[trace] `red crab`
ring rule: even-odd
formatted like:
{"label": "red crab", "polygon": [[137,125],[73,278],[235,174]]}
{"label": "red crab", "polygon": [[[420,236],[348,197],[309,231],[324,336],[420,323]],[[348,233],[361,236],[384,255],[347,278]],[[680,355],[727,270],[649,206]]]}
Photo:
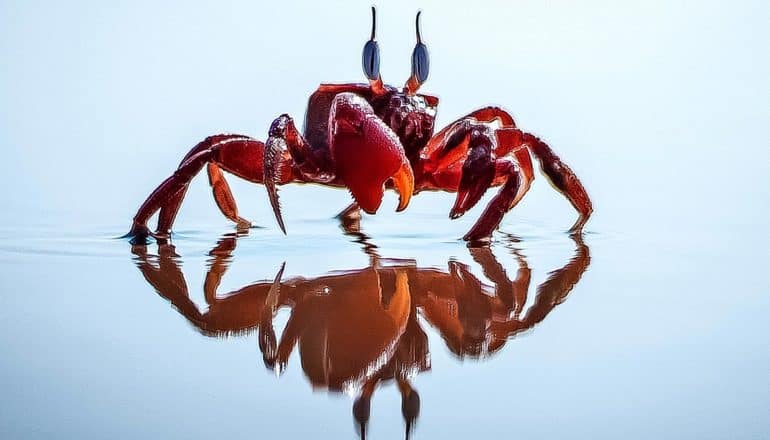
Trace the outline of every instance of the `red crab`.
{"label": "red crab", "polygon": [[[506,213],[518,203],[528,190],[534,177],[531,155],[539,160],[543,172],[580,214],[571,230],[579,233],[592,212],[592,205],[585,189],[572,170],[540,139],[517,128],[510,114],[498,107],[484,107],[458,119],[436,133],[434,127],[438,97],[416,93],[428,76],[429,66],[428,51],[420,36],[419,12],[416,21],[416,45],[412,54],[412,72],[402,89],[384,84],[379,74],[379,49],[375,37],[376,19],[373,7],[371,38],[364,46],[362,62],[369,84],[322,84],[309,98],[303,133],[299,132],[290,116],[284,113],[271,123],[266,142],[239,134],[222,134],[211,136],[199,143],[185,156],[177,170],[153,191],[135,215],[129,236],[144,238],[150,235],[167,236],[192,178],[206,165],[215,200],[224,215],[242,227],[251,223],[240,217],[231,191],[224,178],[223,170],[252,182],[265,184],[279,227],[285,233],[276,186],[291,183],[313,183],[349,189],[355,201],[341,215],[351,217],[359,215],[359,209],[374,215],[381,203],[384,189],[393,188],[399,193],[398,212],[406,208],[412,195],[426,190],[457,192],[457,198],[448,216],[453,219],[460,217],[477,203],[489,187],[502,186],[464,238],[469,241],[488,241]],[[147,221],[159,209],[156,234],[149,232]]]}

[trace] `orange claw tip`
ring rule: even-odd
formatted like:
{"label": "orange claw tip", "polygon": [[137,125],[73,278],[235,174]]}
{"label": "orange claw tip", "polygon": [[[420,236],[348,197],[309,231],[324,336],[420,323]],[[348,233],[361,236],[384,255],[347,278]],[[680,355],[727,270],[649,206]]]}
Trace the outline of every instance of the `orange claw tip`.
{"label": "orange claw tip", "polygon": [[392,177],[394,187],[399,194],[399,203],[395,212],[400,212],[406,209],[409,203],[414,190],[414,176],[411,168],[408,162],[404,162],[398,170]]}

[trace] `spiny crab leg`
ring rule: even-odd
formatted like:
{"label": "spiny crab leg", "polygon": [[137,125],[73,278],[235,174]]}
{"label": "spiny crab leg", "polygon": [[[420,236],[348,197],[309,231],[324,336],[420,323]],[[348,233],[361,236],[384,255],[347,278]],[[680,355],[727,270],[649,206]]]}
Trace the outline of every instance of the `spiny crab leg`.
{"label": "spiny crab leg", "polygon": [[[207,164],[213,163],[238,176],[256,183],[262,183],[262,172],[257,173],[255,168],[262,167],[263,144],[259,141],[243,135],[231,134],[222,134],[208,137],[193,147],[173,174],[161,183],[150,195],[140,207],[134,217],[131,229],[127,235],[140,242],[149,236],[167,236],[192,178]],[[153,234],[146,225],[149,218],[160,210],[157,233]],[[235,216],[237,212],[225,210],[218,199],[218,204],[225,214]],[[215,193],[223,188],[219,182],[212,181]]]}
{"label": "spiny crab leg", "polygon": [[283,233],[286,234],[285,224],[281,214],[277,186],[275,185],[287,182],[292,180],[292,164],[296,165],[300,173],[309,176],[308,180],[318,181],[316,170],[310,170],[306,164],[305,158],[310,154],[307,144],[295,126],[291,117],[286,114],[282,114],[272,122],[265,145],[263,164],[263,179],[273,211],[279,226]]}
{"label": "spiny crab leg", "polygon": [[277,222],[282,232],[286,235],[286,228],[281,213],[278,192],[276,185],[280,179],[278,166],[276,166],[280,161],[285,151],[287,151],[286,144],[284,139],[269,137],[265,145],[264,170],[264,184]]}

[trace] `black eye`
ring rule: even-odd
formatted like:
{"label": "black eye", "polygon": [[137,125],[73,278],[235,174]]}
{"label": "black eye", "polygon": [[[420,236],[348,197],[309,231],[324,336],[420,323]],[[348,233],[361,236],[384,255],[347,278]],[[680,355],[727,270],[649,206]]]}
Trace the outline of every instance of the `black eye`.
{"label": "black eye", "polygon": [[368,79],[375,80],[380,77],[380,67],[379,48],[377,42],[373,40],[368,40],[363,49],[362,60],[362,64],[364,72]]}
{"label": "black eye", "polygon": [[418,11],[415,22],[417,42],[412,54],[412,76],[420,84],[424,83],[427,79],[429,72],[429,59],[427,47],[422,41],[420,29],[420,19],[421,11]]}
{"label": "black eye", "polygon": [[416,78],[419,83],[423,83],[427,80],[429,72],[429,57],[427,47],[422,43],[417,43],[412,54],[412,75]]}
{"label": "black eye", "polygon": [[372,6],[372,24],[370,40],[364,45],[362,56],[362,65],[365,74],[369,80],[376,80],[380,78],[379,69],[379,46],[375,40],[376,32],[376,11],[374,6]]}

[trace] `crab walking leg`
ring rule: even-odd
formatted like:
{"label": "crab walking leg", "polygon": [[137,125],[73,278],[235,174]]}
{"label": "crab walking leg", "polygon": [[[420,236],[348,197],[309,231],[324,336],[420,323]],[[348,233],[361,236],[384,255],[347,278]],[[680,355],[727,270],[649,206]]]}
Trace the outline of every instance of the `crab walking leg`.
{"label": "crab walking leg", "polygon": [[447,135],[456,126],[466,121],[486,123],[492,123],[496,121],[504,128],[516,128],[515,123],[511,115],[501,108],[493,106],[488,106],[476,110],[454,121],[434,135],[428,144],[440,143],[444,143]]}
{"label": "crab walking leg", "polygon": [[506,127],[494,130],[497,140],[496,154],[499,158],[505,155],[515,158],[520,172],[520,181],[517,193],[510,203],[510,210],[521,200],[529,189],[534,178],[534,174],[529,151],[539,160],[543,173],[557,190],[566,197],[579,214],[579,218],[570,229],[571,232],[579,232],[590,216],[593,210],[591,201],[584,187],[571,168],[562,161],[550,147],[534,135],[522,131],[516,128]]}
{"label": "crab walking leg", "polygon": [[497,147],[495,151],[496,155],[500,157],[510,153],[515,157],[521,169],[526,181],[526,185],[521,186],[529,189],[529,184],[534,178],[534,174],[530,157],[528,153],[525,149],[520,148],[520,143],[513,143],[506,139],[504,133],[501,139],[501,132],[508,131],[503,129],[515,129],[516,125],[512,116],[506,111],[498,107],[492,106],[487,106],[472,112],[465,116],[454,121],[435,135],[431,140],[429,145],[442,145],[446,143],[447,134],[463,128],[467,131],[473,123],[494,124],[499,124],[499,128],[495,130],[498,138]]}
{"label": "crab walking leg", "polygon": [[[509,209],[513,208],[524,196],[530,188],[534,175],[530,152],[540,161],[542,171],[555,188],[567,198],[580,215],[569,231],[576,232],[580,231],[592,213],[592,205],[585,189],[575,174],[556,154],[549,146],[536,137],[516,128],[512,117],[505,111],[496,107],[485,107],[455,121],[435,135],[427,145],[425,155],[430,158],[429,162],[441,164],[453,161],[465,148],[457,148],[463,146],[471,150],[463,167],[462,177],[459,185],[457,202],[450,215],[453,219],[458,217],[475,204],[483,193],[483,184],[477,175],[489,175],[482,168],[489,169],[489,165],[484,163],[484,157],[503,157],[508,156],[515,159],[519,172],[519,180],[516,194],[510,200]],[[483,134],[493,129],[496,142],[486,151],[473,151],[477,142],[473,141],[474,133]],[[478,181],[469,188],[463,188],[463,179],[467,182],[472,179]],[[474,163],[475,171],[465,170]],[[500,128],[492,128],[495,122],[499,124]]]}
{"label": "crab walking leg", "polygon": [[171,231],[171,227],[181,206],[183,200],[187,192],[189,185],[185,185],[172,196],[169,199],[165,204],[161,206],[158,216],[156,231],[156,234],[160,236],[168,236]]}
{"label": "crab walking leg", "polygon": [[[156,234],[163,235],[168,235],[188,189],[187,185],[179,191],[166,202],[160,209],[156,231]],[[227,140],[238,139],[250,139],[246,136],[240,135],[223,134],[208,137],[208,138],[191,149],[182,160],[179,166],[181,166],[191,157],[210,147],[210,145]],[[237,220],[230,217],[216,197],[217,189],[213,187],[217,203],[224,215],[232,220],[237,222]],[[209,167],[217,166],[209,162]],[[215,184],[210,180],[212,186]]]}
{"label": "crab walking leg", "polygon": [[457,186],[457,195],[455,203],[450,212],[450,219],[459,218],[479,201],[488,188],[497,182],[502,182],[502,187],[476,223],[464,237],[465,241],[489,241],[493,232],[499,225],[503,217],[523,196],[525,191],[521,190],[522,182],[526,180],[526,175],[521,172],[518,166],[511,157],[496,158],[495,151],[501,148],[497,143],[496,131],[487,124],[466,119],[459,122],[447,131],[443,141],[442,151],[436,150],[432,152],[438,157],[450,154],[452,150],[467,149],[466,157],[463,163],[459,182]]}
{"label": "crab walking leg", "polygon": [[593,211],[592,203],[584,187],[571,168],[562,161],[549,146],[538,138],[531,134],[522,132],[522,140],[528,146],[540,163],[542,171],[548,178],[554,187],[567,198],[572,205],[578,212],[579,216],[574,225],[570,228],[570,232],[580,232]]}
{"label": "crab walking leg", "polygon": [[238,228],[250,228],[251,222],[239,216],[236,203],[229,186],[220,167],[216,163],[210,162],[207,166],[207,172],[215,201],[223,215],[237,224]]}
{"label": "crab walking leg", "polygon": [[498,227],[504,216],[512,207],[517,198],[518,193],[521,180],[521,173],[516,165],[508,159],[500,159],[495,162],[496,174],[508,177],[505,183],[492,200],[491,200],[482,214],[473,226],[463,238],[467,241],[480,241],[485,242],[490,240],[493,232]]}
{"label": "crab walking leg", "polygon": [[162,182],[150,195],[140,207],[134,217],[132,227],[128,235],[139,236],[151,235],[146,223],[152,215],[159,210],[165,211],[159,217],[159,234],[165,234],[170,229],[189,183],[205,164],[212,162],[217,164],[227,171],[252,182],[262,183],[262,161],[264,146],[263,142],[241,135],[218,135],[209,137],[194,147],[173,175]]}
{"label": "crab walking leg", "polygon": [[[215,200],[222,213],[229,219],[235,222],[240,226],[250,226],[249,222],[237,216],[237,209],[229,187],[220,172],[221,179],[216,180],[212,179],[212,166],[218,172],[219,168],[215,163],[208,163],[209,179],[214,194]],[[163,235],[168,235],[187,191],[188,186],[186,186],[169,199],[160,209],[156,231],[156,234]],[[191,157],[210,147],[211,144],[215,144],[226,140],[243,139],[250,139],[249,137],[241,135],[236,135],[224,134],[212,136],[206,139],[211,142],[203,141],[190,150],[180,163],[180,167]],[[226,199],[229,194],[229,200]]]}
{"label": "crab walking leg", "polygon": [[[435,180],[449,187],[455,186],[458,193],[457,201],[450,214],[450,218],[457,218],[477,203],[488,187],[503,184],[500,180],[503,176],[494,176],[494,159],[506,157],[514,159],[520,171],[518,190],[510,205],[512,209],[524,196],[528,191],[534,178],[534,173],[530,153],[521,140],[521,132],[514,128],[514,123],[509,114],[496,107],[486,107],[457,120],[442,130],[431,139],[424,154],[429,158],[423,163],[423,172],[433,173]],[[460,181],[453,184],[452,172],[446,173],[459,160],[464,160]],[[505,128],[496,128],[496,123],[502,124]]]}
{"label": "crab walking leg", "polygon": [[496,156],[501,157],[509,154],[515,158],[521,172],[521,180],[518,193],[515,200],[512,204],[513,207],[521,200],[528,191],[534,179],[534,171],[530,155],[527,149],[522,146],[520,142],[510,139],[508,133],[517,127],[512,116],[506,111],[498,107],[490,106],[473,112],[469,115],[477,120],[488,123],[499,121],[501,128],[495,130],[495,134],[497,138],[497,143]]}
{"label": "crab walking leg", "polygon": [[529,150],[521,141],[520,130],[511,128],[504,128],[495,130],[498,147],[497,156],[501,157],[506,155],[514,158],[521,173],[518,191],[511,203],[511,209],[519,203],[529,190],[535,177],[532,161]]}

